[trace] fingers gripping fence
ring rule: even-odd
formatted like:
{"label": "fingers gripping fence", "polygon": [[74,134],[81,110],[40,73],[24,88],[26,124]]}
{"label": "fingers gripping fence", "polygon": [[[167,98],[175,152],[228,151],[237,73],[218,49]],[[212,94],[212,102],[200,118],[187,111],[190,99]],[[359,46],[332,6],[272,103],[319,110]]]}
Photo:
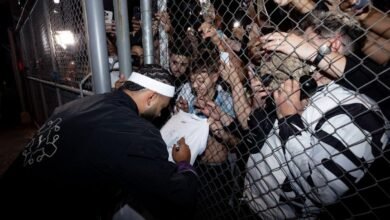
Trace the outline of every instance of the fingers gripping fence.
{"label": "fingers gripping fence", "polygon": [[216,0],[178,1],[167,1],[167,10],[161,11],[154,18],[155,27],[163,28],[169,35],[168,44],[158,44],[159,33],[155,31],[155,54],[169,47],[169,69],[177,78],[177,91],[175,107],[208,118],[210,127],[206,150],[198,156],[195,165],[200,177],[200,185],[196,219],[219,219],[354,218],[385,218],[386,209],[390,207],[388,141],[388,127],[389,79],[389,70],[390,45],[388,28],[390,24],[388,11],[390,6],[380,1],[313,1],[309,0],[295,1],[250,0],[220,1]]}

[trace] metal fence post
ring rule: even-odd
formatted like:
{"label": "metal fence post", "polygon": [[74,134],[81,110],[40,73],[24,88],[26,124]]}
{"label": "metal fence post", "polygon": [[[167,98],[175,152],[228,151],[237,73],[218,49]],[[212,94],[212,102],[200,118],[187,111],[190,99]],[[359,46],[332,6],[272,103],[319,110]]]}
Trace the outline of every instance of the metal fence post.
{"label": "metal fence post", "polygon": [[149,0],[141,0],[140,7],[141,5],[142,21],[142,41],[144,49],[144,63],[147,64],[153,64],[154,62],[153,45],[153,41],[152,20],[152,10],[151,1]]}
{"label": "metal fence post", "polygon": [[114,11],[116,27],[116,41],[119,61],[120,73],[125,75],[126,79],[129,77],[132,70],[131,58],[130,54],[130,50],[131,44],[130,46],[129,31],[129,27],[128,8],[127,1],[119,0],[113,0],[114,7]]}
{"label": "metal fence post", "polygon": [[91,69],[93,74],[92,76],[93,82],[93,89],[96,94],[105,93],[111,91],[110,79],[108,65],[108,55],[106,41],[106,37],[104,19],[103,0],[85,0],[85,10],[87,22],[89,43],[88,47],[89,49],[89,53]]}
{"label": "metal fence post", "polygon": [[[167,69],[169,69],[169,50],[168,45],[169,47],[168,40],[168,34],[164,29],[162,25],[159,25],[159,42],[160,62],[161,66]],[[158,0],[158,7],[160,12],[166,12],[167,10],[167,0]]]}

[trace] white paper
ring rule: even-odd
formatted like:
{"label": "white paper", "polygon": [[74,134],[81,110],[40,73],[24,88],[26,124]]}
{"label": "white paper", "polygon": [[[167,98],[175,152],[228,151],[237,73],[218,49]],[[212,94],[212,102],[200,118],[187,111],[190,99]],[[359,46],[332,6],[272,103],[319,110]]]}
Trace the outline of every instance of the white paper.
{"label": "white paper", "polygon": [[180,110],[177,114],[173,115],[167,123],[162,127],[160,131],[163,139],[166,143],[169,156],[168,160],[174,162],[172,156],[172,148],[174,144],[177,144],[177,141],[184,136],[186,144],[190,147],[191,153],[191,159],[190,163],[193,164],[198,155],[202,154],[206,148],[209,131],[209,125],[206,118],[200,118],[193,114],[187,113]]}

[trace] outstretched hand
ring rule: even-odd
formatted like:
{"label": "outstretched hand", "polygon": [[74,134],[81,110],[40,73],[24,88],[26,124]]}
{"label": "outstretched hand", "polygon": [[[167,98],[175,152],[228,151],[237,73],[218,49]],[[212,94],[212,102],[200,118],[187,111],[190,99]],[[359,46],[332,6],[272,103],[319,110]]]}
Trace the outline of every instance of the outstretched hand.
{"label": "outstretched hand", "polygon": [[125,74],[121,74],[120,73],[119,78],[115,83],[115,89],[119,89],[126,81],[126,79],[124,75]]}
{"label": "outstretched hand", "polygon": [[210,38],[213,43],[217,45],[220,41],[216,28],[210,23],[209,22],[206,22],[202,23],[198,30],[200,33],[201,31],[202,38],[205,39]]}
{"label": "outstretched hand", "polygon": [[284,53],[288,55],[292,55],[299,58],[304,60],[308,60],[312,58],[317,52],[317,48],[311,43],[307,41],[301,36],[297,35],[293,33],[278,32],[274,32],[260,37],[262,44],[262,50],[277,51]]}
{"label": "outstretched hand", "polygon": [[159,12],[155,13],[155,18],[162,26],[165,32],[170,32],[172,28],[170,16],[169,16],[168,12],[164,11],[163,12]]}
{"label": "outstretched hand", "polygon": [[210,100],[206,100],[202,97],[198,97],[197,99],[196,97],[195,103],[196,107],[207,117],[210,117],[217,121],[219,121],[221,117],[222,113],[222,111],[219,106],[217,106],[214,102]]}

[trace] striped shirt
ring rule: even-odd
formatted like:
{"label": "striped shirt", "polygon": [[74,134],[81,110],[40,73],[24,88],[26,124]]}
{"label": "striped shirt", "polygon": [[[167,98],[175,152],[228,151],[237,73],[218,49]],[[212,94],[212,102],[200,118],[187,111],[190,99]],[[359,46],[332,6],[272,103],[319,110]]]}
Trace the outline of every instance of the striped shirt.
{"label": "striped shirt", "polygon": [[332,82],[310,98],[310,104],[301,115],[296,114],[284,119],[275,120],[273,127],[260,147],[260,151],[251,154],[247,163],[248,172],[246,177],[244,193],[251,209],[264,219],[309,218],[315,218],[322,206],[334,203],[344,194],[353,188],[365,174],[371,163],[377,158],[388,143],[389,137],[386,133],[387,121],[374,102],[365,96],[344,88]]}

